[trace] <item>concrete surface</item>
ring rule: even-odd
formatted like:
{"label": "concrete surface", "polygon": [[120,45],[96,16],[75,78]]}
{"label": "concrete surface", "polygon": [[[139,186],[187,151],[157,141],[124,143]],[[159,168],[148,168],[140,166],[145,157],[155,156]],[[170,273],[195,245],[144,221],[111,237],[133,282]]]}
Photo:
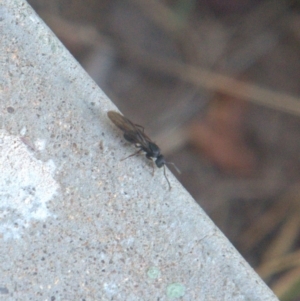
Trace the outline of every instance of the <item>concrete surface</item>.
{"label": "concrete surface", "polygon": [[0,6],[1,59],[0,78],[0,236],[0,300],[221,300],[278,300],[224,237],[190,196],[167,170],[173,188],[170,192],[162,171],[157,169],[153,177],[151,167],[143,155],[120,161],[134,151],[134,147],[125,142],[119,130],[114,127],[106,116],[106,111],[116,108],[76,62],[24,0],[3,0]]}

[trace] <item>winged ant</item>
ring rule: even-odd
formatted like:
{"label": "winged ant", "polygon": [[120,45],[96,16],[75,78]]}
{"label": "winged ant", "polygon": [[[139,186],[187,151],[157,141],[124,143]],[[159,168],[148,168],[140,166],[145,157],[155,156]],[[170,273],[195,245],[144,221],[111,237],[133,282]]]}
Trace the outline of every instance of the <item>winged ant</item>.
{"label": "winged ant", "polygon": [[124,138],[129,142],[135,145],[135,146],[139,150],[122,160],[124,160],[128,158],[136,155],[143,151],[148,159],[153,159],[158,168],[164,167],[164,175],[168,183],[169,189],[171,191],[171,185],[167,177],[165,165],[168,164],[172,164],[175,168],[178,173],[181,173],[173,162],[167,162],[164,157],[161,153],[161,151],[157,145],[144,133],[144,129],[142,126],[135,124],[125,117],[117,112],[109,110],[107,114],[109,118],[123,133]]}

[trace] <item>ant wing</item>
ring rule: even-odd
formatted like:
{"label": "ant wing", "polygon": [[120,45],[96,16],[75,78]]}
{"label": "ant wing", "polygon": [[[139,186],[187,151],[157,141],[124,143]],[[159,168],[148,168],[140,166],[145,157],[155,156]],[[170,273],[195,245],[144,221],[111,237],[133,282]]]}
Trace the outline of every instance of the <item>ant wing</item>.
{"label": "ant wing", "polygon": [[128,141],[135,144],[139,144],[144,149],[148,149],[149,147],[149,141],[151,141],[144,133],[141,126],[135,124],[125,117],[117,112],[113,111],[109,111],[107,114],[110,119],[119,129],[123,131],[124,135],[124,138]]}
{"label": "ant wing", "polygon": [[130,132],[134,132],[136,131],[136,127],[131,121],[120,114],[114,111],[108,111],[108,113],[107,114],[111,121],[121,130],[125,133]]}

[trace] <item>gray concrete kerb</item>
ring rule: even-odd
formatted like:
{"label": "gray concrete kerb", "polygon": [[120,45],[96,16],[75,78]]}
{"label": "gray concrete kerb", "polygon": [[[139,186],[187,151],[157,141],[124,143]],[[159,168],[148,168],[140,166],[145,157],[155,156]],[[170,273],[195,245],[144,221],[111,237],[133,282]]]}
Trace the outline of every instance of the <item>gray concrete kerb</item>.
{"label": "gray concrete kerb", "polygon": [[134,147],[125,142],[119,130],[114,127],[107,117],[107,110],[117,110],[111,102],[89,77],[25,1],[19,0],[6,0],[1,2],[0,11],[1,50],[0,55],[0,164],[1,168],[0,181],[0,299],[7,300],[249,300],[278,300],[173,176],[167,171],[173,188],[170,192],[162,171],[157,169],[153,177],[151,167],[143,156],[136,156],[124,161],[119,160],[134,151]]}

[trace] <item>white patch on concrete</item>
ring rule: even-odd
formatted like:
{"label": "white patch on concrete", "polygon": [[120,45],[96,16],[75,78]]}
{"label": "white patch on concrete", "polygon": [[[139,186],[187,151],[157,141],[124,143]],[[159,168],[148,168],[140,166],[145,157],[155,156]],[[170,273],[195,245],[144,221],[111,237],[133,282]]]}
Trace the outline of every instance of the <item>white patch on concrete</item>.
{"label": "white patch on concrete", "polygon": [[109,283],[105,282],[103,285],[103,289],[105,293],[106,296],[110,298],[111,298],[115,295],[117,294],[118,290],[117,285],[114,283]]}
{"label": "white patch on concrete", "polygon": [[54,161],[50,161],[46,163],[36,159],[19,137],[10,135],[4,130],[0,130],[0,222],[0,235],[6,239],[11,238],[20,238],[22,232],[25,228],[30,227],[31,220],[43,220],[51,215],[46,207],[46,203],[53,198],[59,186],[52,176],[55,169]]}
{"label": "white patch on concrete", "polygon": [[20,135],[22,136],[26,136],[25,135],[27,131],[26,127],[24,126],[20,131]]}
{"label": "white patch on concrete", "polygon": [[40,151],[43,151],[45,149],[46,141],[45,139],[37,139],[34,143],[36,149]]}

